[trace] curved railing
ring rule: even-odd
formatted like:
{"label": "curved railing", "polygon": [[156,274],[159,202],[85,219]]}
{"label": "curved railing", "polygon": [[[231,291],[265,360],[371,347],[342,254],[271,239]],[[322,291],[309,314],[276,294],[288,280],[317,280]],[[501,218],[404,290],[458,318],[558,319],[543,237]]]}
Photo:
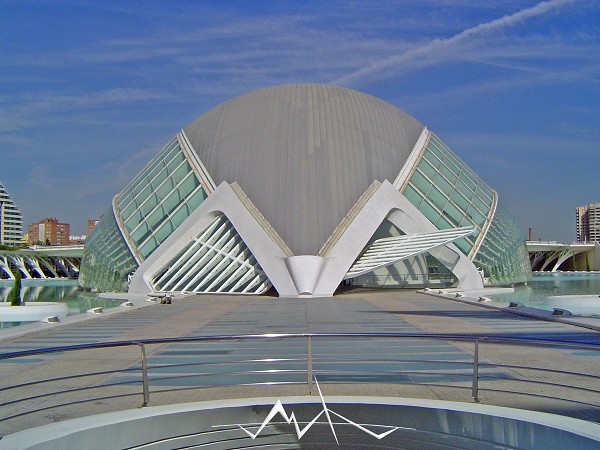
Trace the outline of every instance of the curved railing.
{"label": "curved railing", "polygon": [[336,385],[335,392],[347,395],[378,395],[471,401],[551,412],[600,422],[600,376],[597,372],[600,344],[585,344],[566,341],[450,335],[347,333],[315,334],[302,333],[168,338],[95,343],[29,350],[0,354],[3,375],[0,379],[0,426],[3,434],[57,420],[143,406],[232,397],[276,396],[289,391],[291,395],[312,394],[314,379],[322,386]]}

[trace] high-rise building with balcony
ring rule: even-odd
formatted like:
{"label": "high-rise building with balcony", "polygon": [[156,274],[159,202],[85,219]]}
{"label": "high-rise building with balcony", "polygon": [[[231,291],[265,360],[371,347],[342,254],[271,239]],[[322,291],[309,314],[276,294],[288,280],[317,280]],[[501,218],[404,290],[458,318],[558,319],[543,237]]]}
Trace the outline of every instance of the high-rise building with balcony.
{"label": "high-rise building with balcony", "polygon": [[585,205],[579,206],[576,209],[577,240],[583,242],[587,241],[592,242],[600,241],[600,202],[596,202]]}
{"label": "high-rise building with balcony", "polygon": [[0,245],[13,246],[21,246],[23,230],[23,217],[21,212],[8,193],[3,185],[0,182]]}

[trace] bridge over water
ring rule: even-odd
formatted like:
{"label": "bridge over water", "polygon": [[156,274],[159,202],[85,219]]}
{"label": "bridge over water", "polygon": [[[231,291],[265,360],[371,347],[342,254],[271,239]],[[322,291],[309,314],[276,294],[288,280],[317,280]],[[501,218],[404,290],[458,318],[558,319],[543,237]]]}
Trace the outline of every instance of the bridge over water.
{"label": "bridge over water", "polygon": [[[19,270],[23,279],[72,278],[78,278],[84,245],[72,245],[70,246],[33,246],[26,250],[10,251],[0,249],[0,280],[14,280],[16,271]],[[579,242],[567,243],[555,241],[527,241],[527,247],[529,254],[532,270],[537,271],[600,271],[600,243]]]}
{"label": "bridge over water", "polygon": [[537,271],[550,271],[552,272],[561,270],[566,271],[596,271],[600,270],[600,243],[578,242],[566,243],[555,241],[527,241],[527,247],[530,259],[532,270]]}
{"label": "bridge over water", "polygon": [[0,280],[14,280],[15,274],[19,271],[23,280],[34,279],[63,278],[78,278],[84,245],[73,245],[71,246],[35,246],[29,249],[16,251],[0,250]]}

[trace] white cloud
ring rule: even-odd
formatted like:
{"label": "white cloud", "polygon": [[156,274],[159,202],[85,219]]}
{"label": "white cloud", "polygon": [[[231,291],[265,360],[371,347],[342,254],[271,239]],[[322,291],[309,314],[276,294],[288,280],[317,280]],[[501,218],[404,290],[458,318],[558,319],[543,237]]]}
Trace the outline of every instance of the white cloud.
{"label": "white cloud", "polygon": [[361,68],[338,78],[333,83],[344,85],[349,85],[366,78],[388,76],[394,73],[412,70],[445,61],[461,55],[459,47],[473,37],[482,35],[492,31],[499,30],[522,22],[532,17],[542,15],[550,11],[574,2],[576,0],[549,0],[500,18],[471,27],[448,38],[434,40],[406,51],[371,63]]}

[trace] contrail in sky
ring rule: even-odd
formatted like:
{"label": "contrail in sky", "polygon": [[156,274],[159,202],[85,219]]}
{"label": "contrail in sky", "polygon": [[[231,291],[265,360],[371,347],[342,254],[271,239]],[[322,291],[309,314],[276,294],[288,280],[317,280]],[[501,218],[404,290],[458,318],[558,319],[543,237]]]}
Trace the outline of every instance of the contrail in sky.
{"label": "contrail in sky", "polygon": [[374,62],[365,67],[343,76],[332,82],[335,84],[346,85],[368,76],[376,74],[394,66],[402,65],[406,66],[418,62],[423,63],[423,60],[430,59],[432,55],[442,50],[446,49],[471,37],[489,31],[494,30],[513,25],[533,17],[541,15],[551,10],[559,8],[567,4],[575,2],[577,0],[551,0],[544,1],[532,7],[521,10],[517,12],[467,29],[449,38],[441,39],[436,39],[422,46],[407,51],[401,54],[388,57],[388,58]]}

